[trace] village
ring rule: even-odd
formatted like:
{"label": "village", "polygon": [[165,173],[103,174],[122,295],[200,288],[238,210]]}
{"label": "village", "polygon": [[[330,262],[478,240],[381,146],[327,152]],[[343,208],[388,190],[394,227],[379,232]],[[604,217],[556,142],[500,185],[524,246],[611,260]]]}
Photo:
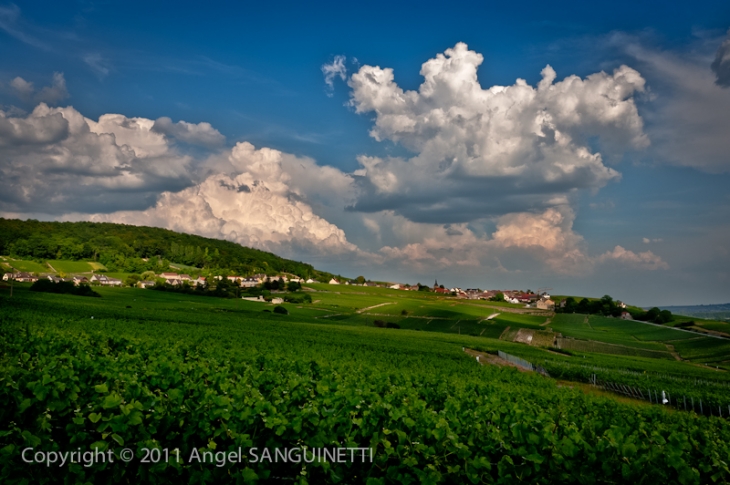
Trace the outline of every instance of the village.
{"label": "village", "polygon": [[[565,304],[565,299],[556,303],[547,291],[538,290],[537,292],[517,290],[484,290],[477,288],[446,287],[435,281],[433,286],[427,286],[419,283],[409,284],[365,281],[362,276],[352,280],[332,278],[328,281],[321,282],[311,278],[304,278],[290,274],[267,275],[262,273],[246,276],[230,275],[226,276],[218,275],[207,278],[200,276],[195,277],[188,274],[172,272],[164,272],[157,274],[143,274],[147,279],[121,281],[121,279],[110,277],[102,273],[95,273],[90,276],[76,275],[63,278],[56,275],[37,275],[26,272],[4,273],[3,281],[34,282],[41,278],[46,278],[53,282],[67,281],[78,285],[83,284],[112,287],[134,286],[140,288],[151,288],[156,285],[183,286],[196,287],[214,283],[208,279],[221,281],[225,278],[229,283],[242,288],[254,288],[273,281],[287,283],[343,285],[387,288],[402,291],[424,291],[460,299],[500,301],[548,311]],[[623,309],[626,304],[620,303]],[[259,297],[252,299],[258,301]]]}

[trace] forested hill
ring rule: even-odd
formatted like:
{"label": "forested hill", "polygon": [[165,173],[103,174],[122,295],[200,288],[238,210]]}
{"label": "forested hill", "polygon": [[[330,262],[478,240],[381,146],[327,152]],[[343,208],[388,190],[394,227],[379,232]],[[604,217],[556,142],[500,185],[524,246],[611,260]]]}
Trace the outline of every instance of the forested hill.
{"label": "forested hill", "polygon": [[306,278],[329,279],[332,275],[315,269],[311,265],[282,258],[271,253],[242,246],[232,242],[175,232],[159,228],[109,223],[81,222],[47,222],[32,220],[25,221],[0,218],[0,254],[26,259],[40,260],[88,260],[100,262],[111,271],[137,272],[166,269],[170,263],[174,263],[209,269],[227,270],[232,274],[246,275],[260,272],[270,274],[282,272],[292,273]]}

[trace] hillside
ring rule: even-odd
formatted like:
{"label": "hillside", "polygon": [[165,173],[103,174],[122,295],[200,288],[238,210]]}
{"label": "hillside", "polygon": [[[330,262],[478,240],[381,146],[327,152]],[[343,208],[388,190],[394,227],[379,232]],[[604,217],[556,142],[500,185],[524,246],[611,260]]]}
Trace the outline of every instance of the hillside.
{"label": "hillside", "polygon": [[149,270],[158,271],[166,269],[170,263],[198,268],[215,269],[233,274],[246,275],[256,273],[274,274],[284,272],[324,280],[331,278],[332,274],[319,271],[309,264],[288,260],[271,253],[242,246],[236,243],[176,232],[159,228],[109,223],[79,222],[48,222],[32,220],[25,221],[0,218],[0,254],[42,262],[50,260],[81,261],[92,261],[100,263],[110,271],[136,273]]}

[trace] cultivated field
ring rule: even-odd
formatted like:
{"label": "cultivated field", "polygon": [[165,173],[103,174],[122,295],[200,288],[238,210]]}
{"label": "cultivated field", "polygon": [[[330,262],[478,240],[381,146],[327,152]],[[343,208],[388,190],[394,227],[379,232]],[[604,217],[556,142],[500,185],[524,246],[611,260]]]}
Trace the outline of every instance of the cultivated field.
{"label": "cultivated field", "polygon": [[[546,316],[501,312],[499,306],[382,289],[315,285],[311,304],[285,304],[289,315],[276,315],[271,304],[135,289],[98,288],[102,299],[29,292],[21,283],[12,298],[0,289],[0,424],[0,482],[5,483],[231,483],[518,483],[583,483],[587,482],[720,483],[730,481],[730,425],[727,420],[593,395],[534,373],[477,364],[463,349],[500,350],[546,367],[552,376],[586,382],[590,375],[605,380],[703,400],[705,413],[721,410],[730,385],[730,374],[689,362],[588,353],[565,354],[496,338],[508,327],[545,331]],[[128,447],[137,457],[130,463],[54,468],[30,466],[18,458],[27,446],[46,451],[95,448],[119,453]],[[372,461],[254,462],[246,450],[302,448],[359,447],[372,451]],[[667,339],[663,331],[652,335],[623,321],[613,332],[608,318],[583,329],[584,316],[570,315],[556,323],[619,341],[634,335],[640,344],[692,344],[693,338]],[[202,463],[189,459],[195,453],[235,452],[244,449],[242,462]],[[155,464],[140,463],[146,448],[178,451]],[[374,327],[375,319],[399,324],[401,329]],[[705,350],[716,355],[722,346]]]}

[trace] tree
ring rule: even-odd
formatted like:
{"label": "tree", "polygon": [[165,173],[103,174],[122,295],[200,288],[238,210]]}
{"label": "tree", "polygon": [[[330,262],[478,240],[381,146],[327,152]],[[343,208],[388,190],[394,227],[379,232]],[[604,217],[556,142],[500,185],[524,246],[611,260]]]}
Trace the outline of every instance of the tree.
{"label": "tree", "polygon": [[503,302],[505,301],[505,297],[503,293],[501,292],[499,292],[489,299],[492,301],[499,302]]}
{"label": "tree", "polygon": [[366,281],[365,277],[363,276],[358,276],[355,280],[357,283],[361,285],[365,283]]}
{"label": "tree", "polygon": [[300,289],[301,289],[301,285],[299,282],[291,281],[287,283],[286,287],[289,292],[294,292]]}
{"label": "tree", "polygon": [[133,275],[130,275],[126,278],[125,283],[126,285],[132,287],[136,286],[139,281],[141,281],[141,279],[140,275],[136,274],[131,274]]}

